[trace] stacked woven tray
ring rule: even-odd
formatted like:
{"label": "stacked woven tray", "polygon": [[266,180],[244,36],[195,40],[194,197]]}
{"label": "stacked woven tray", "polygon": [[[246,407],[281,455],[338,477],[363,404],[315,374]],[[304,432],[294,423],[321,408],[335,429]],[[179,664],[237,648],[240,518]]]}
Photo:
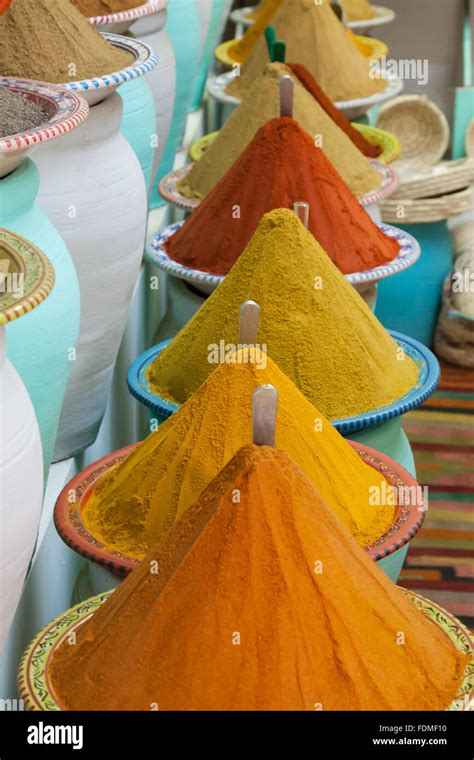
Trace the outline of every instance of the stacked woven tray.
{"label": "stacked woven tray", "polygon": [[381,202],[380,207],[384,221],[409,223],[436,222],[467,211],[472,207],[473,195],[470,184],[474,182],[474,157],[453,161],[442,161],[449,144],[450,132],[446,118],[437,106],[425,97],[411,95],[397,98],[382,108],[378,120],[378,126],[395,134],[401,143],[402,151],[400,159],[395,163],[400,179],[400,187],[390,198]]}

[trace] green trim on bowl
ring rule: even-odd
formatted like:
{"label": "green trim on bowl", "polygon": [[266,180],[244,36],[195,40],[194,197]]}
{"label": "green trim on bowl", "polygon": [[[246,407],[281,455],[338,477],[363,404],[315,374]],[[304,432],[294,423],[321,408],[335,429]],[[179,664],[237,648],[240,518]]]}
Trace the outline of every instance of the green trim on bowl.
{"label": "green trim on bowl", "polygon": [[365,138],[369,142],[377,146],[382,147],[382,153],[377,158],[377,160],[387,164],[391,163],[398,159],[401,153],[401,145],[397,137],[389,132],[380,128],[353,122],[352,126],[356,128]]}
{"label": "green trim on bowl", "polygon": [[[30,711],[56,711],[61,710],[56,701],[48,676],[48,663],[56,648],[64,638],[75,630],[93,614],[110,596],[114,591],[105,592],[76,605],[44,627],[28,646],[23,655],[19,665],[17,681],[20,696],[24,701],[26,709]],[[457,650],[465,654],[471,654],[471,660],[465,669],[462,683],[455,698],[447,710],[458,711],[469,710],[474,686],[474,672],[473,643],[471,635],[462,623],[444,609],[420,595],[405,591],[418,609],[443,630]]]}
{"label": "green trim on bowl", "polygon": [[[387,164],[391,163],[397,159],[401,153],[401,146],[399,141],[396,136],[386,131],[379,128],[353,122],[352,126],[356,128],[365,138],[369,142],[382,148],[382,153],[377,158],[378,161]],[[214,131],[204,136],[192,144],[189,149],[188,154],[191,160],[195,162],[199,160],[218,135],[218,131]]]}

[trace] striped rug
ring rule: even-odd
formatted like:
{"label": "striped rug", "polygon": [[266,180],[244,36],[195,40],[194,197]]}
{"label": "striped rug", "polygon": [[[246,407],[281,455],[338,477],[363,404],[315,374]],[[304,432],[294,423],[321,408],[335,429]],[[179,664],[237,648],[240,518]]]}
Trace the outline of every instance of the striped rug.
{"label": "striped rug", "polygon": [[474,629],[474,383],[474,372],[443,364],[441,383],[437,392],[418,409],[406,415],[404,427],[413,448],[419,483],[429,486],[429,509],[422,529],[411,545],[400,580],[400,584],[432,599],[461,619],[469,628]]}

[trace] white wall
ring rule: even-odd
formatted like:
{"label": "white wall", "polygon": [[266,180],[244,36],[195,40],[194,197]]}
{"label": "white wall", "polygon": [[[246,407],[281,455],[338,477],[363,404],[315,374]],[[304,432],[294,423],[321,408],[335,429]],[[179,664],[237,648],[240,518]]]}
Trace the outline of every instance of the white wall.
{"label": "white wall", "polygon": [[[397,14],[395,21],[385,26],[374,29],[371,36],[378,37],[389,45],[389,57],[396,59],[429,59],[429,80],[426,87],[420,87],[416,81],[405,82],[405,93],[426,94],[442,109],[451,124],[455,89],[462,79],[462,33],[464,0],[375,0],[379,4],[392,8]],[[470,0],[471,16],[471,24],[474,16],[474,0]]]}

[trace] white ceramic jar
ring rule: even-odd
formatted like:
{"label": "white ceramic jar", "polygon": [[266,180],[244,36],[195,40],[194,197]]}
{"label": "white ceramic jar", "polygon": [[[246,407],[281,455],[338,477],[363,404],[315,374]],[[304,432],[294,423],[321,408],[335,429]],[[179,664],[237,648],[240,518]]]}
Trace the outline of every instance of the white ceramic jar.
{"label": "white ceramic jar", "polygon": [[18,374],[6,357],[5,328],[0,326],[0,415],[1,427],[0,450],[0,477],[1,489],[0,512],[0,649],[5,640],[20,598],[23,585],[36,540],[41,512],[43,481],[43,467],[41,443],[38,426],[31,401]]}
{"label": "white ceramic jar", "polygon": [[164,9],[154,14],[139,20],[133,24],[130,32],[137,38],[141,40],[157,51],[159,58],[157,67],[147,75],[147,83],[151,89],[155,103],[156,125],[158,144],[154,152],[153,163],[151,173],[150,194],[153,189],[153,182],[167,142],[172,120],[176,89],[176,62],[172,44],[165,28],[168,12]]}
{"label": "white ceramic jar", "polygon": [[40,429],[44,461],[44,478],[46,482],[53,454],[59,420],[68,378],[71,367],[70,352],[76,345],[80,322],[80,292],[74,265],[64,242],[36,201],[40,180],[38,170],[31,159],[26,159],[15,171],[0,180],[0,225],[15,233],[21,234],[46,254],[54,266],[56,279],[53,291],[43,304],[20,320],[15,320],[7,325],[8,356],[24,383],[33,404]]}
{"label": "white ceramic jar", "polygon": [[[42,302],[52,290],[54,283],[54,271],[48,259],[33,246],[25,245],[26,241],[1,228],[0,233],[0,360],[0,650],[5,641],[17,607],[30,561],[34,550],[40,518],[43,493],[43,459],[39,428],[32,403],[20,377],[6,356],[6,324],[23,317]],[[4,270],[4,263],[8,261],[8,268]]]}
{"label": "white ceramic jar", "polygon": [[76,355],[73,359],[57,436],[54,461],[68,458],[84,450],[95,440],[104,413],[115,361],[142,259],[147,219],[147,193],[143,173],[135,153],[120,132],[122,116],[122,99],[115,93],[91,108],[87,122],[60,141],[51,150],[46,144],[37,159],[41,180],[38,201],[64,239],[74,261],[81,292],[81,323]]}

